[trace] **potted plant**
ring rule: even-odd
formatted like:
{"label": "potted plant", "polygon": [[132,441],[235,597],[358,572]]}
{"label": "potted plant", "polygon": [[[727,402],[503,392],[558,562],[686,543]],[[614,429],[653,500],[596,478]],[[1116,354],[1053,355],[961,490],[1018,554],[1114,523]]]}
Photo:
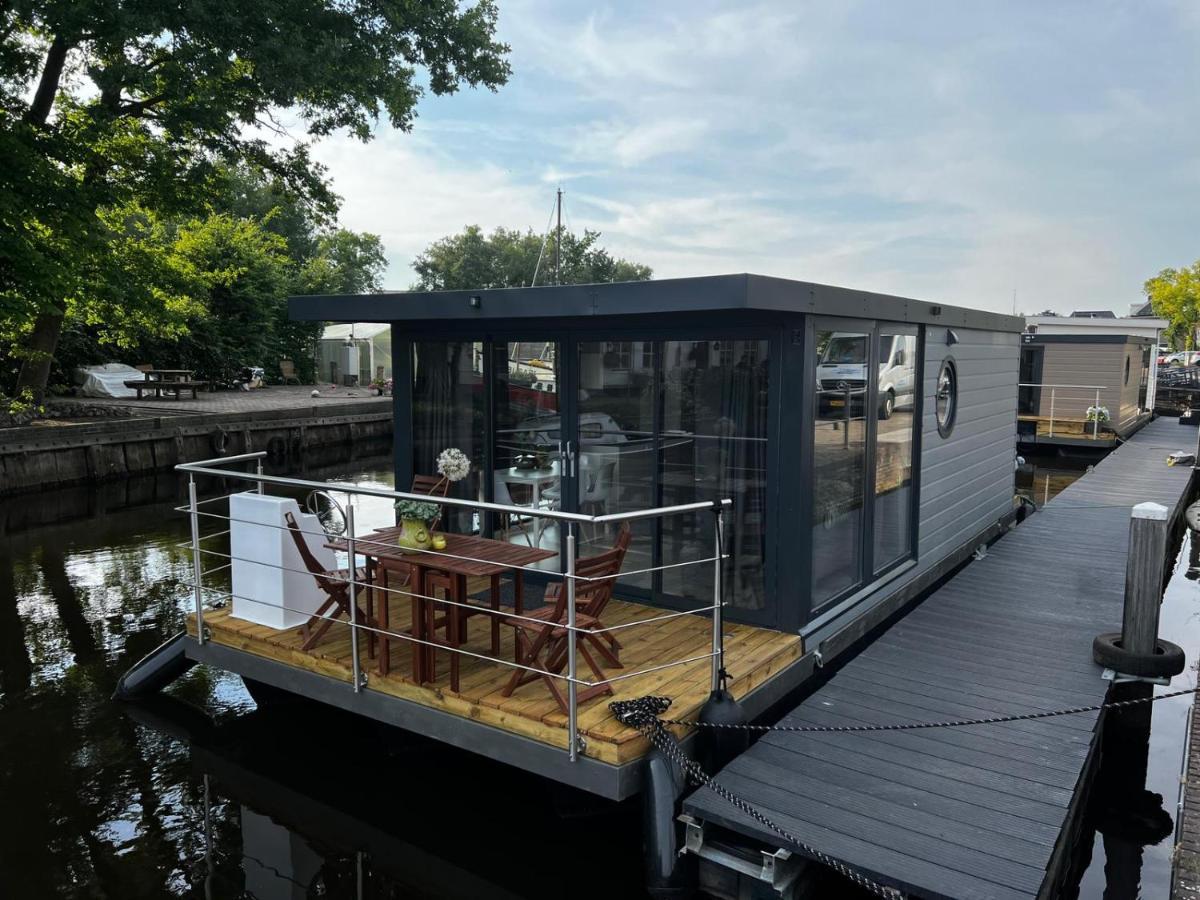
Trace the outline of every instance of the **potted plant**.
{"label": "potted plant", "polygon": [[1086,422],[1095,429],[1097,423],[1103,429],[1110,420],[1110,415],[1106,406],[1089,406],[1086,413]]}
{"label": "potted plant", "polygon": [[386,380],[380,379],[375,379],[370,382],[370,388],[375,396],[382,396],[387,386]]}
{"label": "potted plant", "polygon": [[398,546],[405,552],[415,552],[429,549],[431,542],[431,525],[438,517],[440,509],[437,503],[409,500],[396,501],[395,508],[400,519],[401,531],[397,539]]}

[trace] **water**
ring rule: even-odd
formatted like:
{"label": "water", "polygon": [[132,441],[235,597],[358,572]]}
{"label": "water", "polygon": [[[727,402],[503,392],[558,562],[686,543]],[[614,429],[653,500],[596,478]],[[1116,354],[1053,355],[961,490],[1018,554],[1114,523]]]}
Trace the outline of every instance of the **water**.
{"label": "water", "polygon": [[[0,896],[17,898],[184,897],[329,898],[643,896],[638,804],[609,804],[443,745],[310,704],[259,709],[236,676],[198,666],[152,703],[125,706],[107,700],[121,672],[181,627],[191,603],[187,519],[173,510],[187,493],[173,474],[6,499],[0,505],[0,873]],[[1121,782],[1122,762],[1108,766],[1092,797],[1069,893],[1083,898],[1166,897],[1190,696],[1154,704],[1146,788],[1159,802]],[[1195,683],[1195,648],[1200,645],[1200,547],[1185,536],[1163,604],[1162,632],[1189,650],[1189,669],[1174,686]],[[1087,465],[1033,457],[1017,480],[1041,504],[1080,475]],[[382,456],[309,469],[312,477],[391,487],[391,460]],[[826,875],[819,896],[851,896],[845,885]],[[390,513],[369,503],[357,512],[367,524]]]}
{"label": "water", "polygon": [[[237,676],[198,666],[152,703],[134,706],[109,701],[117,679],[135,661],[181,628],[190,605],[190,553],[176,545],[189,539],[188,518],[173,511],[187,492],[174,474],[6,499],[0,506],[0,878],[0,896],[18,898],[258,897],[303,898],[638,896],[641,892],[640,826],[636,804],[608,804],[443,745],[310,704],[288,709],[258,709]],[[307,472],[312,477],[391,486],[390,458],[380,457]]]}

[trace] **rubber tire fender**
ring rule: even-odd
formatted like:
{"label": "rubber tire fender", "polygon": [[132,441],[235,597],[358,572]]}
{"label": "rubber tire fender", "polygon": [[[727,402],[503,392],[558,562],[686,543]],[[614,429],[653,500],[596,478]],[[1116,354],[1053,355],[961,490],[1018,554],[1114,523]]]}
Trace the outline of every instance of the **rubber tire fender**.
{"label": "rubber tire fender", "polygon": [[1125,650],[1121,645],[1121,633],[1103,633],[1095,637],[1093,643],[1093,658],[1096,663],[1121,674],[1143,677],[1170,677],[1182,672],[1187,664],[1184,652],[1178,645],[1162,639],[1157,639],[1154,654],[1138,654]]}
{"label": "rubber tire fender", "polygon": [[223,426],[217,425],[210,434],[210,444],[214,453],[220,456],[225,456],[228,450],[228,432]]}

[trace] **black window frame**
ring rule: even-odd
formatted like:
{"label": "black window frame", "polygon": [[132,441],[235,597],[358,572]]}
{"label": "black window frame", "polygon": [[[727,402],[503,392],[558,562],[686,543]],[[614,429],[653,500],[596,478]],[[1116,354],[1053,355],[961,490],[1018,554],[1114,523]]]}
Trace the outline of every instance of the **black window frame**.
{"label": "black window frame", "polygon": [[[934,384],[933,404],[934,418],[939,436],[943,439],[948,439],[951,435],[956,424],[959,401],[959,382],[957,365],[953,355],[946,355],[940,362]],[[951,378],[951,393],[949,407],[949,413],[944,423],[938,411],[937,396],[944,371],[949,371]]]}

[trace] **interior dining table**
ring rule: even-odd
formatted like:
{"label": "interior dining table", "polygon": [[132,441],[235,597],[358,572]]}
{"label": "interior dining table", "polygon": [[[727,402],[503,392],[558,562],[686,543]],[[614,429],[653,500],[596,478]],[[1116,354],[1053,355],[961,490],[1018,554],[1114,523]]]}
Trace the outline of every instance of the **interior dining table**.
{"label": "interior dining table", "polygon": [[[435,653],[439,645],[451,650],[451,690],[457,690],[460,653],[454,652],[464,639],[467,616],[484,613],[491,617],[491,654],[498,658],[500,650],[500,632],[501,610],[501,580],[507,573],[513,577],[513,611],[518,615],[523,612],[524,569],[557,555],[557,551],[537,548],[473,535],[442,533],[447,545],[442,549],[408,550],[395,543],[401,529],[397,526],[379,529],[355,541],[355,552],[367,559],[372,581],[363,588],[379,588],[371,592],[379,607],[374,614],[380,628],[379,672],[385,676],[390,668],[390,598],[394,595],[411,598],[411,626],[408,633],[414,640],[412,678],[418,684],[432,683],[436,678]],[[468,580],[476,578],[489,579],[489,605],[468,604]],[[436,636],[435,613],[439,602],[430,595],[431,585],[444,591],[451,603],[445,603],[445,638]],[[349,544],[343,537],[328,543],[329,547],[346,553]]]}

